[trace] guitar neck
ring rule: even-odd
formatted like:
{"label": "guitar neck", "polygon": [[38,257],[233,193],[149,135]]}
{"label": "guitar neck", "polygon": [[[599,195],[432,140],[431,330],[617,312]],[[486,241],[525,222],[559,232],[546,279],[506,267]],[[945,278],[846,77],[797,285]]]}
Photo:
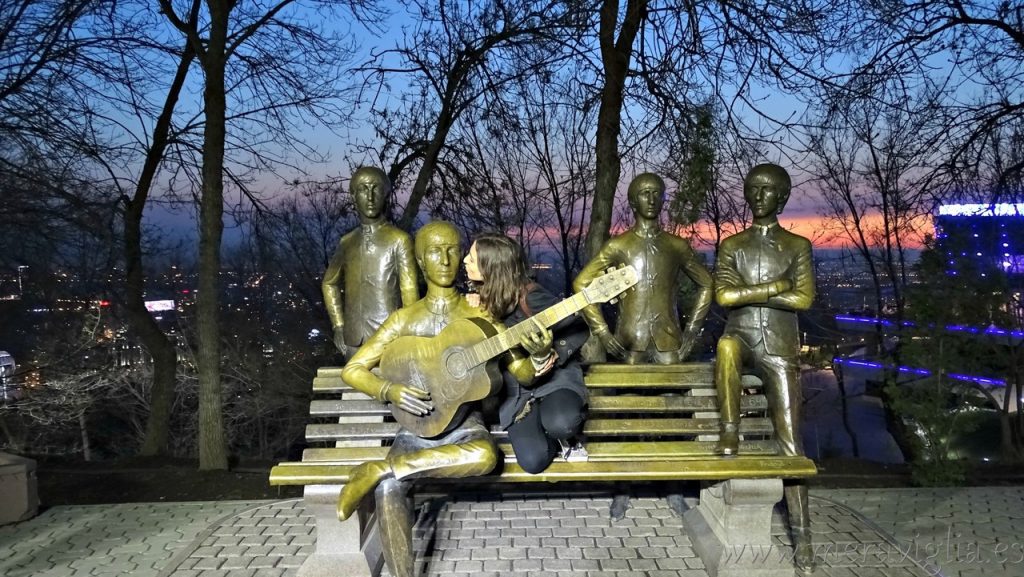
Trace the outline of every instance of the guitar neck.
{"label": "guitar neck", "polygon": [[535,331],[537,321],[544,327],[548,328],[588,306],[589,302],[583,293],[577,293],[572,296],[517,324],[507,330],[476,344],[466,351],[467,355],[472,359],[472,367],[486,362],[517,346],[525,335]]}

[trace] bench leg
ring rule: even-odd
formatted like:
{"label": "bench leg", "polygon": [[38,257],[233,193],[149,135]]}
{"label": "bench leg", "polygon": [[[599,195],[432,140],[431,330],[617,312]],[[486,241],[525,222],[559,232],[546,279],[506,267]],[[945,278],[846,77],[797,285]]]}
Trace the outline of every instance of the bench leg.
{"label": "bench leg", "polygon": [[783,484],[781,479],[731,479],[726,481],[706,486],[702,489],[699,505],[685,513],[684,518],[688,535],[711,577],[793,577],[795,573],[791,552],[787,547],[773,542],[771,535],[772,515],[774,507],[783,498]]}
{"label": "bench leg", "polygon": [[314,552],[298,570],[298,577],[375,577],[380,574],[383,563],[375,518],[371,511],[362,510],[342,523],[337,518],[337,501],[341,485],[308,485],[304,491],[304,507],[315,518],[317,534]]}

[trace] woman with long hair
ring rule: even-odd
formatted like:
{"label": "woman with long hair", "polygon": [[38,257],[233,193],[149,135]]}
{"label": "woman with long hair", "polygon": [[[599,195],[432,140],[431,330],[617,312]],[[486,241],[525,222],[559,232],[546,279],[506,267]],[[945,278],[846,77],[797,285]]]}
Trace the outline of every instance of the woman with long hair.
{"label": "woman with long hair", "polygon": [[[508,371],[503,372],[505,395],[498,412],[500,425],[507,430],[519,465],[529,473],[541,473],[561,451],[568,459],[573,440],[580,434],[586,414],[587,393],[578,359],[578,352],[589,335],[589,330],[580,317],[574,315],[560,321],[549,330],[542,328],[521,345],[529,354],[536,376],[528,386],[518,380]],[[491,317],[511,327],[555,304],[560,300],[529,278],[524,251],[516,241],[502,234],[483,234],[476,238],[464,260],[468,278],[477,288],[480,308]]]}

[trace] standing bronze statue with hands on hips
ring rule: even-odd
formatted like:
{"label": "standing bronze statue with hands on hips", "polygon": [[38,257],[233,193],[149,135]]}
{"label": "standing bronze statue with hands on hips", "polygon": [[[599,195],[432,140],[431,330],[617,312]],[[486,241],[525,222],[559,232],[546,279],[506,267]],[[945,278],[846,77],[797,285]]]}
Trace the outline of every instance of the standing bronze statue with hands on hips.
{"label": "standing bronze statue with hands on hips", "polygon": [[384,217],[385,204],[392,189],[391,181],[382,170],[372,167],[361,167],[354,172],[351,178],[350,187],[360,219],[360,226],[342,237],[325,273],[322,283],[323,298],[331,322],[335,346],[347,359],[377,330],[391,312],[403,306],[409,306],[419,298],[412,240],[408,234],[386,221]]}
{"label": "standing bronze statue with hands on hips", "polygon": [[[607,352],[629,364],[647,363],[672,364],[682,362],[691,352],[709,309],[712,297],[712,277],[686,240],[663,230],[659,221],[666,189],[663,179],[654,173],[644,173],[634,178],[628,189],[628,198],[635,217],[635,224],[631,229],[607,241],[596,256],[585,266],[574,281],[574,290],[580,291],[608,268],[624,264],[632,265],[640,277],[634,290],[622,296],[619,303],[619,316],[615,331],[611,332],[598,306],[589,307],[583,312],[593,335],[599,339]],[[688,317],[685,329],[681,328],[678,307],[678,280],[682,273],[697,285],[697,296]]]}
{"label": "standing bronze statue with hands on hips", "polygon": [[[400,429],[384,461],[369,461],[354,468],[339,497],[338,516],[343,520],[349,517],[368,493],[374,492],[379,516],[383,556],[394,577],[412,577],[414,569],[412,542],[413,515],[407,492],[415,478],[464,478],[489,473],[498,463],[500,454],[478,411],[457,411],[453,420],[436,435],[425,438],[405,427]],[[415,244],[416,260],[423,272],[427,286],[426,297],[391,314],[341,371],[343,379],[357,390],[394,406],[392,410],[407,413],[413,420],[436,412],[429,390],[408,382],[394,382],[371,373],[389,353],[389,347],[407,348],[395,341],[410,337],[434,337],[452,322],[464,319],[489,326],[495,334],[504,327],[480,318],[481,312],[455,290],[455,280],[462,257],[461,236],[454,226],[446,222],[430,222],[417,232]],[[524,382],[530,382],[535,369],[528,357],[508,361],[508,369]],[[544,345],[544,338],[536,331],[523,335],[530,347]]]}
{"label": "standing bronze statue with hands on hips", "polygon": [[[800,348],[797,313],[810,307],[815,296],[811,241],[779,227],[778,218],[790,195],[792,181],[785,169],[773,164],[761,164],[751,169],[744,181],[744,196],[753,216],[752,227],[721,241],[715,272],[715,296],[717,303],[729,311],[724,333],[717,346],[715,380],[721,408],[721,427],[718,451],[726,456],[737,454],[742,368],[751,368],[762,380],[780,449],[784,455],[804,455],[799,430],[802,395],[800,387],[798,356]],[[799,482],[785,485],[785,494],[796,555],[797,568],[810,572],[813,566],[806,485]]]}
{"label": "standing bronze statue with hands on hips", "polygon": [[[583,312],[592,333],[610,356],[623,359],[627,364],[653,363],[660,364],[676,364],[686,359],[694,346],[710,307],[712,296],[712,278],[686,239],[664,231],[659,221],[665,198],[666,187],[663,179],[655,173],[644,173],[635,177],[628,187],[628,200],[636,222],[629,230],[608,240],[593,259],[582,269],[574,282],[574,290],[582,290],[607,268],[627,264],[636,269],[640,281],[634,289],[620,297],[616,330],[611,332],[599,306],[590,306]],[[681,276],[686,276],[696,285],[697,292],[684,329],[681,325],[678,307],[679,281]],[[629,495],[623,489],[615,495],[609,511],[613,519],[622,519],[629,505]],[[668,498],[671,507],[681,515],[683,508],[682,494],[671,494]]]}

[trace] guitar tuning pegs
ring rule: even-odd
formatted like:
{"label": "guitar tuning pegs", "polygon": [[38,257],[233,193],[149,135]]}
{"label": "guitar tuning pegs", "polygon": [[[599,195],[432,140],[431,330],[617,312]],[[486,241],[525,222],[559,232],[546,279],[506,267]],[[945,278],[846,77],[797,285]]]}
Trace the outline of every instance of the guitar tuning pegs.
{"label": "guitar tuning pegs", "polygon": [[609,300],[609,304],[617,304],[618,300],[618,298],[613,298]]}

